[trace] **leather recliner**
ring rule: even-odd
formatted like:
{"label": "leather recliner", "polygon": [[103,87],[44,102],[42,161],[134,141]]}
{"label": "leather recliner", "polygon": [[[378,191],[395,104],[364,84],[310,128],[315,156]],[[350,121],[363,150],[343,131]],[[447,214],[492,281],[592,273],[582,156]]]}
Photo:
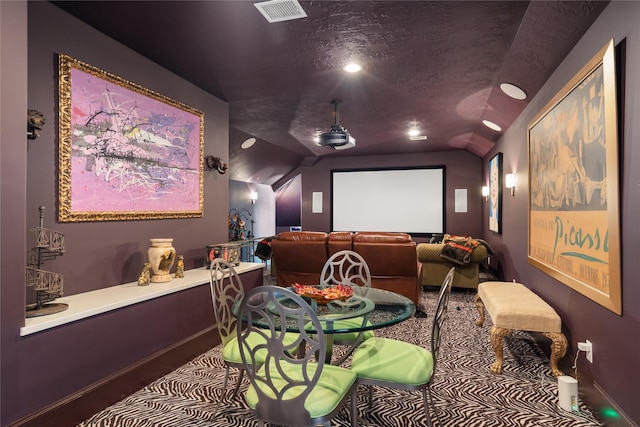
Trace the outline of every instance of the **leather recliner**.
{"label": "leather recliner", "polygon": [[278,285],[288,287],[294,283],[307,284],[317,284],[323,267],[328,259],[327,246],[328,233],[323,232],[302,231],[298,232],[281,232],[272,241],[272,270],[274,270]]}
{"label": "leather recliner", "polygon": [[372,287],[386,290],[401,294],[409,298],[418,306],[420,297],[420,287],[418,283],[418,266],[416,252],[416,243],[412,240],[410,235],[403,233],[373,232],[358,232],[353,235],[353,250],[361,255],[369,266],[372,278]]}
{"label": "leather recliner", "polygon": [[372,287],[391,291],[406,296],[418,306],[420,295],[418,264],[416,254],[416,244],[408,234],[383,232],[336,232],[328,233],[303,231],[301,232],[283,232],[272,240],[272,271],[275,270],[278,286],[289,286],[294,283],[309,284],[318,284],[323,265],[330,255],[341,250],[353,250],[363,256],[370,269],[372,277]]}

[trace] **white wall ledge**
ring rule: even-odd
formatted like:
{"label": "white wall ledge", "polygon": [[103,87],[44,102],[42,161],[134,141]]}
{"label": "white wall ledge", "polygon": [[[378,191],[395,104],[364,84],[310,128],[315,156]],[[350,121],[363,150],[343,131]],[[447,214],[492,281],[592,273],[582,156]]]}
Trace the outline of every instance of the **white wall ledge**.
{"label": "white wall ledge", "polygon": [[[147,286],[138,286],[137,281],[79,294],[57,298],[54,303],[65,303],[69,305],[68,309],[58,313],[25,319],[25,325],[20,330],[20,336],[25,336],[94,316],[121,308],[167,295],[209,283],[211,271],[203,267],[185,271],[185,278],[172,278],[171,282],[159,283],[152,283]],[[234,269],[240,274],[255,270],[264,268],[264,263],[256,263],[242,262]]]}

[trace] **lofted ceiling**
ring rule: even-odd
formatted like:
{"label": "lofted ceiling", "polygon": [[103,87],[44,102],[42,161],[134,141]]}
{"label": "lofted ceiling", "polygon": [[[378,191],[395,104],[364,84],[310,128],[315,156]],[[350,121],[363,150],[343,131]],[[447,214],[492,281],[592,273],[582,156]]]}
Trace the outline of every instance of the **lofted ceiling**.
{"label": "lofted ceiling", "polygon": [[[312,164],[323,156],[354,156],[453,150],[467,150],[480,157],[486,155],[609,2],[605,1],[299,1],[307,17],[284,22],[268,23],[251,1],[58,1],[54,3],[95,28],[228,103],[230,111],[230,178],[273,186],[298,167]],[[340,150],[317,146],[313,139],[315,131],[327,131],[334,121],[332,100],[339,99],[339,122],[358,140],[355,148]],[[510,98],[498,87],[504,82],[515,84],[528,94],[527,100]],[[365,68],[360,73],[348,74],[341,69],[349,60],[357,60]],[[405,132],[414,123],[428,139],[412,142]],[[257,141],[250,149],[240,149],[241,142],[253,136]],[[481,123],[486,119],[500,125],[501,131],[491,130]]]}

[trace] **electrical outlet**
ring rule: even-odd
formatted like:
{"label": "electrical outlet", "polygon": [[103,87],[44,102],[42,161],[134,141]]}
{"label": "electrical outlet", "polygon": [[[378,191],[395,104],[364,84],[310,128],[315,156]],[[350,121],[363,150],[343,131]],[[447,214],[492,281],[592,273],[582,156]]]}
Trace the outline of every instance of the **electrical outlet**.
{"label": "electrical outlet", "polygon": [[586,358],[590,363],[593,363],[593,350],[592,343],[588,340],[585,341],[587,342],[578,342],[578,349],[585,352]]}

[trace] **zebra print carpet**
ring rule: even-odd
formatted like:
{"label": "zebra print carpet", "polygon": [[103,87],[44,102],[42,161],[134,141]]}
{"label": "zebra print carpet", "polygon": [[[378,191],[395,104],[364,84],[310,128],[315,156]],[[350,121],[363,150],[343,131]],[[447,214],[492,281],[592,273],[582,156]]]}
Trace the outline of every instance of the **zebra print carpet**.
{"label": "zebra print carpet", "polygon": [[[473,301],[474,293],[454,289],[450,297],[448,316],[443,335],[436,375],[431,389],[440,425],[431,411],[435,426],[495,427],[551,426],[584,427],[601,425],[587,406],[581,401],[578,413],[570,413],[559,408],[557,402],[557,382],[550,372],[548,357],[529,334],[516,332],[505,340],[503,374],[496,376],[489,373],[488,366],[496,358],[489,342],[491,320],[487,317],[484,327],[476,327],[477,312]],[[241,397],[232,398],[230,385],[216,416],[215,403],[220,398],[224,375],[219,345],[171,373],[81,423],[78,427],[183,427],[212,426],[255,426],[257,421]],[[368,410],[366,390],[362,386],[358,393],[358,425],[394,427],[399,426],[424,426],[426,422],[420,393],[375,388],[373,408]],[[405,340],[428,348],[431,320],[430,316],[424,318],[413,318],[392,327],[376,331],[376,335]],[[423,304],[428,314],[435,304],[438,290],[428,290],[423,293]],[[333,421],[333,426],[350,426],[349,409],[345,407]],[[236,383],[237,373],[232,370],[231,385]],[[245,376],[240,390],[245,390],[248,382]]]}

